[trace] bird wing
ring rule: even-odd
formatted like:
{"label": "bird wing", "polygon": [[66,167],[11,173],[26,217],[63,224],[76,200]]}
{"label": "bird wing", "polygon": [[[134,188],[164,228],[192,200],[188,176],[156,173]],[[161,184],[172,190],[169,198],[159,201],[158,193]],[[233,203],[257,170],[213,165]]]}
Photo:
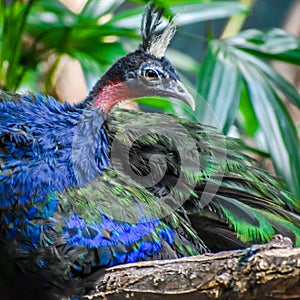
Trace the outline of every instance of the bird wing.
{"label": "bird wing", "polygon": [[[149,175],[150,170],[153,170],[153,185],[146,188],[160,198],[170,197],[174,203],[178,203],[177,211],[188,219],[191,225],[198,233],[210,250],[230,249],[244,246],[254,242],[266,242],[276,233],[280,233],[290,237],[295,241],[296,245],[300,245],[300,202],[284,190],[284,186],[275,178],[266,172],[253,166],[253,160],[240,152],[241,145],[238,140],[223,136],[211,128],[186,120],[171,116],[166,117],[159,114],[150,114],[139,112],[114,110],[107,121],[113,150],[114,144],[123,147],[122,153],[131,153],[130,160],[131,169],[142,176]],[[125,157],[119,159],[115,156],[116,165],[121,164]],[[163,157],[160,162],[150,158],[158,155]],[[130,134],[130,139],[126,138],[124,127]],[[127,167],[119,167],[126,173]],[[162,169],[162,160],[167,167]]]}

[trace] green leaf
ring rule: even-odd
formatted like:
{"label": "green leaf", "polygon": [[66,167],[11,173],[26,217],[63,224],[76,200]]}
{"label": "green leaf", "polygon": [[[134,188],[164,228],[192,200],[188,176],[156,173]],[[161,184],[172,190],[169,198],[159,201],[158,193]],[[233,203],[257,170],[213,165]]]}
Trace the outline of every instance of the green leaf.
{"label": "green leaf", "polygon": [[263,61],[260,59],[251,54],[239,49],[234,49],[235,54],[239,57],[239,59],[247,61],[254,65],[262,71],[268,78],[275,88],[281,91],[282,93],[287,99],[288,100],[299,108],[300,108],[300,98],[299,94],[295,88],[295,87],[269,66]]}
{"label": "green leaf", "polygon": [[283,61],[289,63],[300,65],[300,38],[287,33],[281,29],[276,28],[265,31],[262,31],[254,29],[247,30],[242,32],[236,36],[228,39],[227,43],[235,47],[239,48],[258,56],[264,57],[270,59]]}
{"label": "green leaf", "polygon": [[[300,102],[299,95],[295,89],[263,61],[242,49],[235,47],[232,43],[227,40],[221,41],[212,41],[209,45],[208,51],[202,64],[199,79],[199,93],[206,99],[208,104],[216,115],[224,131],[227,132],[230,126],[236,118],[238,104],[240,109],[239,121],[246,132],[253,137],[256,137],[256,133],[261,130],[274,164],[277,173],[286,183],[288,187],[295,195],[300,196],[300,176],[299,172],[300,166],[299,143],[296,129],[287,110],[284,105],[283,101],[277,93],[278,90],[284,95],[288,97],[290,101],[299,106]],[[202,107],[198,106],[197,113],[201,115],[203,122],[211,124],[209,121],[212,115],[208,113],[207,106]],[[247,89],[243,88],[242,79]],[[239,105],[240,97],[241,101]]]}
{"label": "green leaf", "polygon": [[240,126],[241,126],[248,136],[253,137],[258,130],[259,128],[259,123],[255,114],[252,103],[244,82],[243,82],[241,95],[241,99],[239,108],[239,112],[238,119]]}
{"label": "green leaf", "polygon": [[101,16],[108,13],[112,13],[118,8],[126,1],[124,0],[109,0],[111,1],[103,0],[89,0],[86,4],[83,10],[80,15],[81,17],[85,17],[92,18],[96,20]]}
{"label": "green leaf", "polygon": [[[236,63],[236,57],[225,47],[223,42],[217,41],[213,41],[210,45],[200,70],[198,90],[199,94],[206,100],[209,107],[215,113],[217,118],[224,133],[228,133],[230,127],[233,123],[238,109],[240,99],[242,83],[242,78]],[[196,113],[204,124],[211,124],[211,115],[206,108],[198,107]]]}
{"label": "green leaf", "polygon": [[26,22],[29,13],[34,3],[34,0],[29,0],[24,3],[20,1],[14,1],[10,2],[2,1],[0,5],[1,10],[0,13],[0,87],[13,91],[16,90],[18,82],[20,81],[20,75],[23,71],[20,65],[20,61],[22,52],[22,36],[24,32]]}
{"label": "green leaf", "polygon": [[180,51],[176,50],[170,47],[167,51],[166,56],[170,58],[170,60],[175,68],[178,69],[188,72],[197,73],[199,72],[199,67],[200,67],[198,62],[190,56]]}
{"label": "green leaf", "polygon": [[199,1],[184,2],[179,4],[173,5],[171,9],[174,14],[179,14],[175,21],[179,25],[184,25],[202,21],[213,20],[217,19],[230,17],[234,15],[242,13],[244,14],[248,14],[249,10],[248,6],[243,3],[235,1],[217,1],[201,3],[199,5]]}
{"label": "green leaf", "polygon": [[141,20],[141,16],[143,13],[144,9],[145,8],[141,7],[140,8],[132,9],[123,11],[116,14],[112,20],[105,24],[124,28],[135,29],[140,28]]}
{"label": "green leaf", "polygon": [[167,99],[160,97],[141,97],[133,100],[138,103],[140,105],[146,106],[156,110],[165,111],[167,111],[171,109],[171,103]]}
{"label": "green leaf", "polygon": [[[191,24],[202,21],[219,19],[229,17],[239,13],[247,14],[249,10],[248,6],[242,3],[235,1],[215,1],[207,3],[198,3],[202,1],[183,1],[179,3],[178,2],[170,7],[172,12],[175,16],[175,23],[178,25],[184,25]],[[125,28],[139,28],[144,7],[135,9],[128,10],[118,13],[115,17],[111,22],[113,24]],[[167,22],[166,19],[162,26],[166,25]],[[168,5],[162,5],[168,8]]]}
{"label": "green leaf", "polygon": [[247,62],[238,61],[239,67],[243,75],[249,92],[251,101],[256,115],[263,131],[268,148],[277,171],[285,181],[292,192],[299,197],[300,195],[300,175],[299,171],[300,167],[299,144],[296,129],[287,111],[282,102],[268,81],[268,78],[259,70],[254,66]]}
{"label": "green leaf", "polygon": [[[95,51],[84,46],[69,50],[64,52],[70,55],[70,56],[75,58],[79,60],[84,69],[88,64],[89,66],[88,59],[93,63],[94,62],[98,64],[100,69],[101,66],[105,68],[113,63],[118,59],[125,54],[125,52],[122,47],[120,43],[106,43],[108,44],[103,44]],[[86,71],[90,71],[87,68]]]}

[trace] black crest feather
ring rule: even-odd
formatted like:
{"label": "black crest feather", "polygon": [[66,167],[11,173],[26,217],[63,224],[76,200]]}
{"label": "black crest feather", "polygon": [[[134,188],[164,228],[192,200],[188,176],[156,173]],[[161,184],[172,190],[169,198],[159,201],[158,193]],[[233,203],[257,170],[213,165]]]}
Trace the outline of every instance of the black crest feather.
{"label": "black crest feather", "polygon": [[153,3],[150,3],[147,7],[142,17],[141,29],[142,37],[142,42],[140,46],[140,50],[147,52],[148,52],[151,46],[151,44],[155,36],[155,31],[157,27],[161,24],[161,18],[163,14],[164,10],[162,9],[157,8]]}

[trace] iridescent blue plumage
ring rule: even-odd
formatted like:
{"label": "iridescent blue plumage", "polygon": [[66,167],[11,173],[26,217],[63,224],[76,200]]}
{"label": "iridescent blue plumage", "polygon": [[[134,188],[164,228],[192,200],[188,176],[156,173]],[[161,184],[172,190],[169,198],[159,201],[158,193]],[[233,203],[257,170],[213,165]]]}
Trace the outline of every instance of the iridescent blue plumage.
{"label": "iridescent blue plumage", "polygon": [[10,206],[16,203],[24,204],[39,194],[42,189],[44,193],[52,191],[60,191],[70,186],[93,180],[101,170],[109,165],[107,139],[102,127],[104,120],[103,112],[95,107],[83,108],[82,105],[72,106],[68,104],[61,104],[51,97],[47,98],[42,94],[35,96],[24,96],[18,101],[9,101],[0,103],[1,118],[0,131],[2,146],[0,157],[2,164],[0,193],[5,196],[1,198],[0,207]]}
{"label": "iridescent blue plumage", "polygon": [[[0,220],[1,224],[0,239],[3,255],[0,265],[5,264],[9,268],[21,268],[26,281],[32,278],[28,274],[33,272],[44,284],[53,286],[50,298],[63,291],[55,288],[64,282],[71,284],[71,279],[81,277],[97,269],[118,264],[154,258],[162,256],[166,258],[200,253],[195,246],[183,237],[182,239],[186,245],[181,247],[175,246],[175,240],[180,240],[173,230],[158,217],[162,208],[155,204],[155,198],[141,186],[111,169],[109,160],[110,142],[106,132],[106,114],[100,109],[85,102],[78,105],[63,104],[50,97],[39,95],[21,95],[17,101],[6,100],[0,103],[1,170],[0,185]],[[14,261],[11,265],[7,264],[7,256]],[[73,288],[65,295],[71,295],[77,290]],[[6,270],[2,268],[3,272],[0,277],[6,277]],[[148,209],[141,209],[144,204]],[[17,280],[14,276],[10,281]]]}
{"label": "iridescent blue plumage", "polygon": [[[54,218],[59,204],[58,194],[67,188],[84,186],[89,182],[93,182],[109,165],[108,155],[109,149],[108,140],[103,125],[105,117],[102,111],[92,106],[84,107],[80,105],[74,106],[59,103],[51,97],[47,98],[40,94],[31,99],[27,96],[23,96],[18,102],[10,101],[0,103],[1,116],[0,131],[2,141],[1,154],[2,168],[0,189],[2,194],[0,203],[2,210],[2,220],[7,226],[7,233],[9,238],[24,239],[27,249],[39,247],[41,233],[53,229],[51,224],[34,225],[36,219]],[[67,246],[83,246],[89,248],[107,246],[112,246],[119,242],[127,246],[141,241],[143,236],[152,233],[159,224],[158,219],[146,224],[139,220],[137,224],[119,223],[99,213],[98,220],[88,225],[84,219],[75,212],[68,211],[64,218],[64,230],[60,233],[65,236]],[[155,244],[148,252],[152,255],[159,252],[159,246]],[[14,205],[23,205],[26,209],[17,211],[8,209]],[[109,239],[103,237],[100,231],[109,229],[111,232]],[[146,255],[141,247],[141,256]],[[171,243],[173,239],[169,238],[167,242]],[[20,233],[22,222],[24,227]],[[109,266],[115,263],[110,261]],[[125,259],[115,258],[119,261]],[[25,240],[30,241],[28,245]],[[139,255],[135,258],[139,260]]]}

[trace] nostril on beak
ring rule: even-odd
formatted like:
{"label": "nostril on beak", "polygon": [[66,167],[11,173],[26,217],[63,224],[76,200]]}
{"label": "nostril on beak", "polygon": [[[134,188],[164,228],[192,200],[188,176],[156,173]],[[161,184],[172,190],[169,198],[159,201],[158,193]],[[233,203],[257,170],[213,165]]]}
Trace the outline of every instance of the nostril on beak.
{"label": "nostril on beak", "polygon": [[177,91],[180,93],[185,93],[185,91],[181,86],[177,86]]}

